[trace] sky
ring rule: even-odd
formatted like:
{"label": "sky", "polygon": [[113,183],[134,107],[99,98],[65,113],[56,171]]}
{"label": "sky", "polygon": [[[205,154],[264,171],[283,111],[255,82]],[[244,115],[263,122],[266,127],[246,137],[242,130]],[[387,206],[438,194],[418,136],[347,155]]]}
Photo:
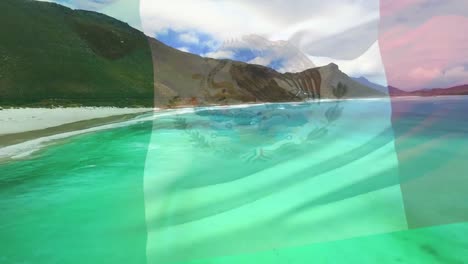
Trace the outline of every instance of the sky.
{"label": "sky", "polygon": [[468,83],[468,33],[468,1],[464,0],[301,0],[290,1],[272,0],[139,0],[54,0],[71,7],[98,11],[122,20],[169,45],[180,50],[214,58],[228,58],[268,66],[282,72],[291,71],[301,71],[314,66],[321,66],[334,62],[344,72],[353,77],[365,77],[371,81],[383,85],[390,85],[408,90],[445,87]]}
{"label": "sky", "polygon": [[379,29],[379,40],[382,58],[387,75],[387,80],[390,85],[397,87],[404,87],[408,90],[423,88],[449,87],[468,83],[468,33],[468,0],[381,0],[381,15]]}
{"label": "sky", "polygon": [[[171,39],[170,44],[176,48],[210,57],[235,59],[269,66],[281,71],[303,71],[307,65],[323,66],[335,61],[344,72],[357,77],[363,76],[375,82],[386,84],[385,74],[381,63],[377,38],[379,15],[379,0],[373,0],[296,0],[293,5],[290,1],[266,0],[201,0],[197,1],[183,0],[175,0],[168,2],[160,0],[141,0],[141,13],[144,31],[162,40]],[[266,39],[270,43],[260,43],[251,41],[252,35]],[[309,63],[292,51],[295,47],[308,59]],[[203,52],[199,52],[197,47],[205,45]],[[204,35],[203,41],[196,40],[199,35]],[[234,53],[232,46],[239,47]],[[188,34],[192,35],[190,39],[184,37]],[[299,67],[293,68],[294,63]]]}

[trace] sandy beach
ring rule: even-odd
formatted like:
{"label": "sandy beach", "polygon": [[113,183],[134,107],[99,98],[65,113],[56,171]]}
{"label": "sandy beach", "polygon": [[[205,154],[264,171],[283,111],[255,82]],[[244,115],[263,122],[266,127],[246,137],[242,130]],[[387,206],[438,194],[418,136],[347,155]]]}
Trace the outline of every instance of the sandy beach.
{"label": "sandy beach", "polygon": [[83,130],[99,126],[125,121],[144,113],[152,112],[155,109],[149,108],[124,108],[102,107],[83,107],[79,108],[26,108],[8,109],[0,110],[0,149],[5,150],[4,147],[13,145],[37,139],[70,132],[74,131]]}
{"label": "sandy beach", "polygon": [[152,111],[154,109],[148,108],[123,108],[101,107],[79,107],[75,108],[29,108],[5,109],[0,111],[0,136],[8,134],[12,134],[44,129],[81,121],[95,119],[104,118],[114,116],[140,113]]}

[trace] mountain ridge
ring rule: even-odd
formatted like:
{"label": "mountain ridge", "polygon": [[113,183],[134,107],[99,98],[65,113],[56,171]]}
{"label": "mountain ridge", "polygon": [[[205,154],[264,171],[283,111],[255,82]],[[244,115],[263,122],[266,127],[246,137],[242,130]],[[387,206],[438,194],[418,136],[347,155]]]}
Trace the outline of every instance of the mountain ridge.
{"label": "mountain ridge", "polygon": [[0,5],[5,14],[0,19],[0,25],[7,34],[0,44],[0,57],[4,62],[0,67],[0,104],[16,106],[78,106],[82,105],[103,106],[152,106],[166,108],[190,105],[194,106],[238,104],[243,103],[300,101],[312,99],[379,97],[383,94],[356,82],[339,70],[336,64],[313,68],[297,73],[282,73],[267,67],[231,60],[218,60],[199,56],[174,49],[119,20],[91,11],[75,10],[53,3],[22,0],[3,0]]}
{"label": "mountain ridge", "polygon": [[[356,82],[339,70],[338,66],[333,63],[325,66],[308,69],[301,72],[293,73],[289,72],[281,73],[271,68],[265,66],[227,59],[213,59],[174,49],[155,39],[149,38],[153,55],[155,84],[155,105],[161,106],[194,105],[229,104],[260,102],[272,102],[301,101],[311,99],[329,99],[371,97],[380,97],[384,94]],[[336,92],[340,83],[343,91]]]}
{"label": "mountain ridge", "polygon": [[369,87],[386,94],[387,96],[388,94],[388,88],[385,86],[369,81],[366,77],[362,76],[358,77],[352,77],[352,79],[368,87]]}
{"label": "mountain ridge", "polygon": [[405,91],[395,87],[391,86],[389,86],[389,93],[390,95],[395,97],[402,96],[420,96],[424,97],[433,96],[437,96],[460,95],[468,95],[468,84],[462,84],[464,85],[459,85],[446,88],[441,88],[423,89],[412,91]]}

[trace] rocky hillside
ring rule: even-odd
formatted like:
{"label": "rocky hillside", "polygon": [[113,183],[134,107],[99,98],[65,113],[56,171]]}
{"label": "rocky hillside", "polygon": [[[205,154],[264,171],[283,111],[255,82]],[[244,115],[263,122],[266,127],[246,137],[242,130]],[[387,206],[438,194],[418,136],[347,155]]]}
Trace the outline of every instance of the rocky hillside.
{"label": "rocky hillside", "polygon": [[0,105],[20,106],[79,105],[142,106],[173,107],[192,105],[234,104],[241,103],[299,101],[307,99],[377,97],[383,94],[356,82],[343,73],[333,64],[324,67],[314,68],[298,73],[280,73],[267,67],[228,60],[220,60],[205,58],[173,49],[117,20],[107,16],[93,12],[74,10],[52,3],[23,0],[1,0],[0,5],[0,27],[2,34],[0,41]]}
{"label": "rocky hillside", "polygon": [[355,81],[339,70],[338,66],[334,64],[310,69],[299,73],[280,73],[268,67],[229,60],[220,60],[205,58],[171,48],[156,40],[150,38],[150,44],[153,55],[153,61],[155,84],[155,105],[171,107],[182,105],[196,105],[231,104],[257,102],[277,102],[345,98],[376,97],[384,96],[384,94],[361,84]]}

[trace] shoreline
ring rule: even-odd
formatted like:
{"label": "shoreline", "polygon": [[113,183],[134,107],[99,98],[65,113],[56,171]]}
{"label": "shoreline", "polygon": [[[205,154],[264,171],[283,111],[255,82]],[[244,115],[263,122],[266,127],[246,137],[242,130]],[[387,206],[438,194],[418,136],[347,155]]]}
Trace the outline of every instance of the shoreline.
{"label": "shoreline", "polygon": [[[46,147],[67,138],[79,135],[98,131],[123,127],[147,121],[152,121],[156,117],[178,114],[191,113],[194,109],[161,109],[156,108],[152,109],[136,109],[133,113],[107,116],[100,118],[96,118],[74,122],[38,130],[27,131],[18,133],[0,135],[0,164],[10,161],[25,158]],[[27,110],[35,110],[31,108]],[[2,125],[1,120],[0,125]]]}
{"label": "shoreline", "polygon": [[27,141],[36,139],[44,137],[52,136],[58,134],[81,130],[116,123],[127,121],[145,113],[150,113],[148,112],[143,112],[139,113],[135,113],[115,115],[104,117],[99,118],[95,118],[73,122],[62,124],[57,126],[53,126],[41,129],[5,134],[0,134],[0,148],[22,143]]}
{"label": "shoreline", "polygon": [[96,128],[110,126],[114,124],[123,123],[145,114],[153,113],[156,110],[152,108],[138,108],[84,107],[82,108],[14,108],[0,110],[0,162],[13,159],[16,156],[28,156],[45,145],[56,140],[87,132]]}
{"label": "shoreline", "polygon": [[[84,110],[93,113],[86,115],[75,115],[68,119],[64,118],[58,121],[58,125],[52,125],[46,122],[34,124],[40,124],[39,129],[32,129],[31,125],[18,132],[5,134],[1,133],[3,128],[9,126],[4,123],[19,120],[13,120],[14,116],[5,122],[4,117],[7,110],[0,110],[0,163],[10,160],[26,157],[48,145],[59,140],[81,134],[102,130],[115,128],[129,125],[144,121],[150,121],[157,117],[170,115],[192,113],[196,111],[223,109],[228,109],[245,108],[264,105],[279,104],[293,104],[324,103],[340,101],[361,101],[388,100],[390,104],[392,101],[411,100],[421,100],[447,98],[456,98],[461,96],[440,96],[430,97],[409,96],[405,97],[354,98],[346,99],[329,99],[302,101],[295,102],[261,103],[251,103],[231,105],[193,106],[180,106],[176,108],[161,109],[157,108],[102,108],[96,107],[78,108],[57,108],[47,109],[48,113],[58,112],[62,115],[69,115],[71,111],[76,113]],[[37,115],[39,110],[45,110],[42,108],[17,108],[8,110],[13,111],[17,111],[33,113]],[[154,114],[147,117],[137,118],[151,113]],[[47,118],[55,117],[52,115]]]}
{"label": "shoreline", "polygon": [[155,109],[149,108],[125,108],[103,107],[72,107],[68,108],[61,107],[57,108],[11,108],[0,110],[0,137],[7,135],[40,130],[72,123],[94,119],[107,118],[112,116],[141,113],[153,111]]}

